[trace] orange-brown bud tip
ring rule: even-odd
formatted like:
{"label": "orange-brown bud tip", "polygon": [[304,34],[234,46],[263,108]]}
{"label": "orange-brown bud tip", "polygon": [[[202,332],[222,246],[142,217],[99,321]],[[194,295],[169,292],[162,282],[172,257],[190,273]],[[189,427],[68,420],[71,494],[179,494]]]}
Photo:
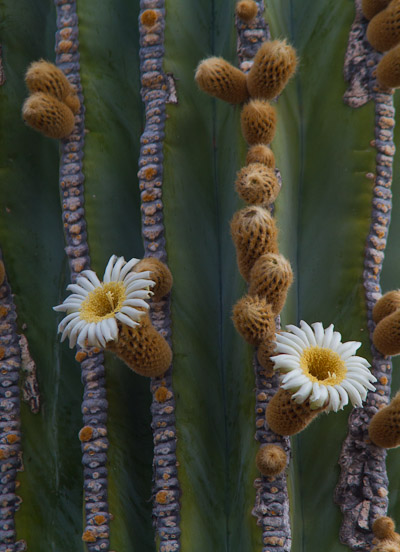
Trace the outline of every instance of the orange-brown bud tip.
{"label": "orange-brown bud tip", "polygon": [[160,301],[163,297],[169,293],[172,287],[173,281],[172,275],[168,267],[160,260],[154,257],[147,257],[138,262],[134,268],[134,272],[146,271],[150,271],[151,273],[150,279],[154,281],[155,285],[152,289],[153,294],[152,301],[155,302]]}
{"label": "orange-brown bud tip", "polygon": [[80,109],[80,101],[77,95],[78,94],[70,94],[65,98],[64,102],[71,110],[74,114],[78,113]]}
{"label": "orange-brown bud tip", "polygon": [[380,410],[372,417],[368,430],[371,441],[376,445],[383,448],[394,448],[400,446],[400,393],[397,393],[388,406],[384,407]]}
{"label": "orange-brown bud tip", "polygon": [[208,94],[233,104],[238,104],[242,103],[248,99],[248,93],[246,81],[246,75],[240,70],[232,65],[222,58],[218,57],[212,57],[201,61],[196,70],[195,79],[200,89]]}
{"label": "orange-brown bud tip", "polygon": [[32,63],[27,70],[25,77],[25,81],[28,88],[32,93],[41,92],[52,96],[60,101],[64,101],[67,96],[75,92],[64,73],[55,65],[44,60],[40,60]]}
{"label": "orange-brown bud tip", "polygon": [[275,167],[275,158],[274,154],[271,149],[267,146],[262,144],[257,144],[249,148],[246,158],[246,164],[261,163],[265,165],[269,168],[274,169]]}
{"label": "orange-brown bud tip", "polygon": [[256,346],[266,339],[274,339],[275,325],[274,314],[270,306],[263,298],[253,297],[246,295],[235,304],[233,310],[232,319],[236,329],[246,341],[252,345]]}
{"label": "orange-brown bud tip", "polygon": [[258,469],[263,476],[275,477],[281,473],[285,468],[287,464],[287,455],[281,446],[270,444],[260,448],[256,457],[256,464]]}
{"label": "orange-brown bud tip", "polygon": [[371,19],[367,29],[367,38],[373,48],[381,52],[388,51],[400,42],[400,0],[392,0],[389,4],[387,8],[381,11]]}
{"label": "orange-brown bud tip", "polygon": [[373,18],[376,14],[385,9],[391,0],[362,0],[362,10],[365,17],[369,20]]}
{"label": "orange-brown bud tip", "polygon": [[237,15],[241,20],[248,22],[256,17],[258,10],[258,6],[254,0],[245,0],[237,2],[235,10]]}
{"label": "orange-brown bud tip", "polygon": [[372,529],[375,536],[380,540],[389,539],[393,537],[395,530],[395,525],[393,520],[390,517],[385,516],[377,518],[372,525]]}
{"label": "orange-brown bud tip", "polygon": [[240,210],[234,214],[231,223],[231,230],[232,238],[236,248],[238,266],[243,278],[247,280],[251,269],[258,258],[266,252],[278,253],[277,236],[277,229],[273,218],[267,209],[259,206],[251,206]]}
{"label": "orange-brown bud tip", "polygon": [[261,100],[252,100],[243,107],[241,115],[241,126],[243,135],[246,141],[249,145],[262,144],[268,144],[273,140],[276,129],[277,118],[275,108],[270,105],[267,101]]}
{"label": "orange-brown bud tip", "polygon": [[272,99],[279,95],[295,72],[297,64],[297,58],[295,49],[284,41],[277,40],[273,41],[268,41],[263,43],[255,56],[253,64],[247,76],[247,85],[251,98],[262,98],[268,100]]}
{"label": "orange-brown bud tip", "polygon": [[74,116],[71,110],[62,102],[50,95],[39,92],[32,95],[25,101],[22,111],[24,121],[33,128],[46,136],[57,139],[61,139],[70,135],[74,127]]}
{"label": "orange-brown bud tip", "polygon": [[249,294],[265,297],[268,303],[270,303],[275,315],[280,313],[284,305],[286,298],[288,289],[292,283],[293,279],[293,273],[289,261],[279,254],[269,253],[261,256],[254,264],[250,272],[249,283],[250,281]]}
{"label": "orange-brown bud tip", "polygon": [[242,168],[238,173],[235,185],[238,195],[247,203],[255,205],[268,205],[274,202],[278,195],[280,190],[280,185],[273,169],[271,169],[260,163],[253,163]]}
{"label": "orange-brown bud tip", "polygon": [[142,13],[140,17],[140,21],[142,25],[148,28],[150,28],[154,26],[158,19],[158,12],[152,9],[147,9]]}
{"label": "orange-brown bud tip", "polygon": [[400,88],[400,45],[398,45],[384,55],[383,57],[377,65],[376,74],[377,79],[380,85],[385,88]]}
{"label": "orange-brown bud tip", "polygon": [[377,325],[382,319],[391,314],[400,308],[400,290],[393,290],[384,294],[376,303],[373,309],[372,314],[373,320]]}
{"label": "orange-brown bud tip", "polygon": [[384,317],[377,325],[373,334],[373,342],[378,351],[380,351],[383,355],[392,356],[400,354],[400,309],[399,309],[389,315]]}

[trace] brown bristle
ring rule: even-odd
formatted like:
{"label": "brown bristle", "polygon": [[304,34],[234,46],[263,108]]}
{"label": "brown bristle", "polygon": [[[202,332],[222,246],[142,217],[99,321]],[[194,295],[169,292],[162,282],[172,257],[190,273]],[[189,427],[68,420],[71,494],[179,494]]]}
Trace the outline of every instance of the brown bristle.
{"label": "brown bristle", "polygon": [[107,343],[107,349],[114,353],[126,363],[132,370],[141,375],[149,377],[158,377],[165,373],[168,369],[172,360],[172,352],[167,342],[155,329],[152,325],[149,316],[147,315],[140,320],[140,325],[134,328],[120,323],[120,328],[118,342],[111,341]]}
{"label": "brown bristle", "polygon": [[324,409],[311,410],[309,404],[309,400],[301,404],[297,404],[291,397],[291,393],[279,387],[277,392],[273,397],[269,403],[266,410],[266,420],[269,427],[272,431],[279,435],[291,436],[298,433],[307,427],[312,420]]}
{"label": "brown bristle", "polygon": [[71,110],[65,104],[54,97],[43,93],[39,92],[32,95],[25,101],[22,111],[23,118],[26,123],[46,136],[57,139],[61,139],[70,135],[74,127],[74,116]]}
{"label": "brown bristle", "polygon": [[392,356],[400,354],[400,308],[391,314],[383,318],[377,325],[373,334],[373,342],[375,346],[383,355]]}
{"label": "brown bristle", "polygon": [[362,10],[364,15],[368,20],[372,19],[375,15],[387,7],[391,0],[362,0]]}
{"label": "brown bristle", "polygon": [[261,447],[258,452],[256,458],[256,465],[261,474],[268,477],[275,477],[281,473],[285,468],[287,464],[287,455],[281,446],[269,444],[268,445]]}
{"label": "brown bristle", "polygon": [[380,12],[372,18],[368,26],[366,36],[373,48],[381,52],[388,51],[400,42],[400,0],[392,0],[386,9]]}
{"label": "brown bristle", "polygon": [[246,158],[246,164],[261,163],[265,165],[269,168],[274,169],[275,167],[275,158],[274,154],[271,149],[267,146],[262,144],[257,144],[249,148]]}
{"label": "brown bristle", "polygon": [[238,17],[242,20],[248,22],[255,18],[257,14],[258,10],[258,6],[254,0],[242,0],[244,1],[239,1],[236,5],[235,11]]}
{"label": "brown bristle", "polygon": [[231,230],[232,238],[236,248],[238,266],[241,274],[246,281],[249,277],[250,271],[257,259],[262,255],[269,252],[278,253],[277,234],[277,229],[273,218],[267,209],[257,206],[251,206],[243,209],[235,213],[231,222]]}
{"label": "brown bristle", "polygon": [[393,290],[384,294],[376,303],[373,309],[372,314],[373,320],[377,325],[382,319],[391,314],[400,308],[400,290]]}
{"label": "brown bristle", "polygon": [[280,94],[296,70],[297,62],[296,52],[293,47],[286,43],[286,41],[275,40],[264,42],[259,49],[254,58],[254,62],[247,76],[247,85],[251,98],[260,98],[270,100],[274,98]]}
{"label": "brown bristle", "polygon": [[51,95],[60,101],[64,101],[67,96],[76,92],[62,71],[55,65],[44,60],[40,60],[32,63],[27,70],[25,77],[25,81],[28,88],[32,93],[40,92]]}
{"label": "brown bristle", "polygon": [[256,297],[252,297],[246,295],[238,301],[233,308],[232,319],[236,329],[247,342],[255,346],[259,345],[262,341],[268,339],[273,340],[275,332],[275,323],[273,311],[264,299]]}
{"label": "brown bristle", "polygon": [[377,79],[380,85],[385,88],[400,88],[400,45],[398,45],[384,55],[377,65],[376,74]]}
{"label": "brown bristle", "polygon": [[378,446],[386,449],[398,447],[400,444],[400,393],[397,393],[389,405],[378,411],[372,418],[368,429],[370,438],[373,443]]}
{"label": "brown bristle", "polygon": [[260,163],[253,163],[242,168],[238,173],[235,185],[238,195],[247,203],[255,205],[269,205],[274,202],[278,195],[280,190],[280,185],[273,169],[271,169]]}
{"label": "brown bristle", "polygon": [[212,57],[201,61],[196,70],[195,79],[200,89],[208,94],[233,104],[239,104],[245,102],[248,98],[248,93],[246,81],[246,75],[241,71],[222,58],[218,57]]}
{"label": "brown bristle", "polygon": [[172,287],[173,281],[172,275],[168,267],[160,260],[154,257],[146,257],[140,261],[135,265],[133,270],[136,272],[147,271],[151,271],[150,279],[154,281],[155,285],[152,289],[153,294],[152,298],[152,302],[159,302],[163,297],[169,293]]}
{"label": "brown bristle", "polygon": [[280,254],[269,253],[261,256],[254,264],[250,272],[249,283],[250,283],[249,292],[250,295],[256,295],[264,297],[271,306],[276,316],[280,313],[284,305],[286,298],[288,289],[293,281],[293,274],[290,263]]}
{"label": "brown bristle", "polygon": [[265,375],[270,378],[274,373],[274,368],[275,364],[271,359],[271,357],[277,354],[276,350],[275,337],[271,339],[263,340],[259,346],[257,353],[257,357],[258,361],[263,369],[265,370]]}
{"label": "brown bristle", "polygon": [[252,100],[243,107],[241,115],[241,126],[243,135],[246,141],[249,145],[262,144],[268,144],[273,140],[276,129],[277,118],[275,108],[270,105],[266,100]]}
{"label": "brown bristle", "polygon": [[69,107],[74,114],[78,113],[80,109],[80,101],[77,95],[73,94],[69,95],[64,99],[64,103]]}

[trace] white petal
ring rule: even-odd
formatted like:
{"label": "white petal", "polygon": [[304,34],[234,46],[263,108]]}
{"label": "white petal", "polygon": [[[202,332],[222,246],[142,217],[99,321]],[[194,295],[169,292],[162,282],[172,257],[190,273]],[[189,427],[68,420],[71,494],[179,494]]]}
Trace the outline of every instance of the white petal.
{"label": "white petal", "polygon": [[313,409],[323,407],[329,396],[327,388],[328,387],[324,385],[320,385],[319,388],[320,393],[319,398],[313,401],[311,396],[310,401],[310,407]]}
{"label": "white petal", "polygon": [[81,287],[89,292],[93,291],[95,288],[95,287],[87,278],[83,277],[78,277],[76,281],[77,285]]}
{"label": "white petal", "polygon": [[314,332],[311,328],[305,321],[301,320],[300,322],[300,326],[301,328],[305,333],[308,339],[311,346],[315,346],[317,345]]}
{"label": "white petal", "polygon": [[97,276],[95,272],[91,270],[85,270],[81,272],[81,275],[86,277],[93,285],[95,287],[100,287],[101,285],[101,283]]}
{"label": "white petal", "polygon": [[362,375],[356,374],[350,374],[352,375],[348,379],[351,383],[356,382],[363,387],[372,391],[375,391],[375,387],[364,377]]}
{"label": "white petal", "polygon": [[343,343],[337,347],[337,353],[341,356],[342,360],[346,360],[352,356],[354,355],[354,354],[361,345],[361,343],[359,342],[350,341],[348,342]]}
{"label": "white petal", "polygon": [[58,331],[59,333],[63,331],[69,322],[74,319],[79,319],[79,313],[75,312],[72,313],[67,315],[60,323],[58,327]]}
{"label": "white petal", "polygon": [[85,324],[79,334],[77,339],[77,343],[80,347],[84,347],[85,346],[85,342],[87,335],[89,327],[89,324]]}
{"label": "white petal", "polygon": [[105,338],[103,334],[103,330],[101,322],[100,322],[96,324],[95,331],[96,337],[102,347],[105,347],[106,346],[106,342]]}
{"label": "white petal", "polygon": [[96,334],[96,323],[90,323],[88,329],[88,334],[87,338],[88,340],[88,344],[91,346],[95,346],[95,347],[100,345],[97,339]]}
{"label": "white petal", "polygon": [[312,324],[312,326],[314,330],[316,343],[317,345],[322,347],[322,345],[324,337],[324,330],[323,326],[321,322],[317,322]]}
{"label": "white petal", "polygon": [[131,299],[136,298],[146,299],[150,298],[153,294],[151,291],[145,290],[129,291],[129,293],[127,289],[127,299]]}
{"label": "white petal", "polygon": [[139,259],[133,258],[130,260],[129,260],[121,270],[120,275],[120,280],[124,280],[126,275],[130,272],[133,267],[139,262]]}
{"label": "white petal", "polygon": [[312,390],[313,385],[311,381],[307,381],[307,383],[304,383],[298,391],[292,395],[292,399],[298,404],[300,404],[307,400]]}
{"label": "white petal", "polygon": [[69,337],[69,347],[72,348],[76,345],[77,338],[81,330],[87,323],[83,320],[80,320],[75,326],[72,330]]}
{"label": "white petal", "polygon": [[326,328],[324,332],[324,336],[322,344],[323,349],[324,348],[330,348],[331,342],[332,341],[334,325],[332,324]]}
{"label": "white petal", "polygon": [[299,368],[299,364],[298,360],[294,361],[289,359],[290,355],[277,355],[279,356],[271,357],[274,363],[274,369],[284,373],[294,370]]}
{"label": "white petal", "polygon": [[64,303],[61,304],[53,307],[52,307],[54,311],[59,312],[66,312],[68,310],[68,306]]}
{"label": "white petal", "polygon": [[117,257],[116,255],[112,255],[110,258],[106,267],[103,279],[104,284],[105,283],[109,283],[112,271],[114,264],[117,259]]}
{"label": "white petal", "polygon": [[113,268],[111,275],[111,281],[118,281],[123,278],[120,278],[120,273],[122,268],[126,263],[126,262],[123,256],[119,257]]}
{"label": "white petal", "polygon": [[134,328],[140,325],[140,324],[134,321],[130,318],[124,314],[120,312],[119,312],[115,314],[115,317],[122,323]]}
{"label": "white petal", "polygon": [[113,340],[109,324],[108,323],[108,319],[104,320],[103,320],[99,323],[101,330],[101,332],[104,338],[105,342],[106,343]]}
{"label": "white petal", "polygon": [[79,295],[85,297],[88,295],[88,291],[80,286],[81,285],[73,284],[69,284],[66,289],[73,292],[74,293]]}
{"label": "white petal", "polygon": [[131,307],[127,306],[124,306],[118,311],[130,317],[132,320],[139,321],[144,315],[143,311],[140,311]]}
{"label": "white petal", "polygon": [[302,353],[305,347],[304,344],[303,340],[296,335],[292,333],[286,332],[281,332],[278,335],[286,337],[291,343],[295,343],[299,346],[298,350]]}
{"label": "white petal", "polygon": [[340,333],[336,331],[334,331],[331,340],[330,347],[333,351],[337,352],[337,348],[341,342],[341,337],[342,337]]}
{"label": "white petal", "polygon": [[290,332],[298,337],[302,340],[303,344],[304,347],[307,348],[311,345],[308,338],[306,333],[301,329],[296,326],[292,325],[287,325],[286,327]]}
{"label": "white petal", "polygon": [[362,400],[360,395],[356,388],[348,381],[347,380],[343,380],[340,384],[342,388],[346,390],[353,405],[357,406],[361,406],[362,404]]}
{"label": "white petal", "polygon": [[[303,347],[301,346],[293,339],[290,333],[285,335],[281,333],[280,334],[276,334],[276,341],[278,345],[278,351],[279,349],[279,345],[282,344],[286,345],[290,347],[295,351],[296,351],[301,355],[303,352]],[[287,335],[291,336],[287,338]],[[294,337],[297,339],[295,336]]]}
{"label": "white petal", "polygon": [[303,375],[301,375],[288,381],[284,383],[282,381],[281,386],[282,388],[287,390],[289,389],[293,389],[297,390],[298,389],[308,381],[308,379]]}
{"label": "white petal", "polygon": [[339,408],[342,410],[344,406],[348,405],[349,399],[347,392],[340,386],[342,385],[335,385],[334,388],[338,393],[340,397],[340,404]]}
{"label": "white petal", "polygon": [[348,359],[346,363],[346,364],[352,362],[358,362],[368,368],[372,366],[370,364],[365,358],[358,356],[355,355],[351,357],[353,358]]}
{"label": "white petal", "polygon": [[154,283],[153,281],[144,279],[139,279],[127,284],[126,287],[126,291],[127,293],[132,291],[139,290],[149,287],[153,287]]}
{"label": "white petal", "polygon": [[125,277],[124,282],[126,284],[130,283],[136,280],[142,279],[146,280],[153,281],[151,277],[152,273],[151,271],[144,271],[140,272],[134,272],[130,273]]}
{"label": "white petal", "polygon": [[329,400],[328,410],[330,411],[337,412],[339,408],[340,404],[340,396],[336,388],[332,386],[328,386]]}
{"label": "white petal", "polygon": [[[81,305],[83,303],[79,302],[69,302],[66,300],[64,304],[65,309],[64,307],[65,312],[71,311],[69,312],[75,312],[80,311]],[[55,309],[53,310],[61,311],[61,309]]]}
{"label": "white petal", "polygon": [[148,309],[149,309],[149,304],[145,301],[141,299],[129,299],[125,300],[122,306],[138,307],[142,307]]}
{"label": "white petal", "polygon": [[61,340],[62,343],[65,339],[71,332],[78,323],[79,325],[80,320],[79,318],[75,318],[75,319],[70,320],[64,329],[62,333]]}
{"label": "white petal", "polygon": [[108,327],[109,328],[112,340],[118,340],[118,326],[116,321],[115,318],[111,318],[104,321],[103,322],[107,323]]}
{"label": "white petal", "polygon": [[281,383],[285,384],[286,383],[292,379],[301,376],[306,379],[304,380],[308,382],[308,378],[305,377],[300,369],[296,370],[292,370],[283,376],[281,378]]}
{"label": "white petal", "polygon": [[324,387],[316,382],[313,382],[312,388],[313,388],[312,394],[310,398],[310,402],[314,402],[318,400],[320,396],[321,392],[321,387]]}

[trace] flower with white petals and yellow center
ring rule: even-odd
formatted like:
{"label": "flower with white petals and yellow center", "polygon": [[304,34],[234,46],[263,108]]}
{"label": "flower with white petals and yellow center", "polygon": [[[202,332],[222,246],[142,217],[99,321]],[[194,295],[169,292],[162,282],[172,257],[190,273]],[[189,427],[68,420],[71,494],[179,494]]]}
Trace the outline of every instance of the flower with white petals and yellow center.
{"label": "flower with white petals and yellow center", "polygon": [[132,259],[126,263],[124,258],[113,255],[108,263],[101,283],[94,271],[88,270],[83,271],[74,284],[70,284],[67,289],[73,293],[60,305],[56,306],[53,310],[66,312],[67,316],[62,320],[58,327],[58,331],[62,333],[61,342],[68,336],[70,348],[74,347],[76,343],[83,347],[86,341],[91,346],[105,347],[108,342],[118,340],[118,322],[131,327],[139,326],[139,321],[146,313],[149,307],[146,301],[152,294],[150,288],[154,286],[154,282],[150,279],[150,272],[132,272],[133,267],[138,263],[140,259]]}
{"label": "flower with white petals and yellow center", "polygon": [[292,393],[292,398],[298,405],[309,399],[311,409],[316,409],[325,406],[327,412],[342,409],[350,401],[355,406],[361,406],[366,397],[368,390],[376,390],[372,384],[376,379],[369,370],[370,365],[364,358],[354,355],[361,343],[353,341],[342,343],[340,333],[335,331],[332,323],[325,331],[321,322],[312,324],[312,328],[302,320],[299,327],[290,324],[286,327],[289,331],[276,334],[276,349],[279,354],[271,357],[275,365],[274,369],[280,371],[281,387]]}

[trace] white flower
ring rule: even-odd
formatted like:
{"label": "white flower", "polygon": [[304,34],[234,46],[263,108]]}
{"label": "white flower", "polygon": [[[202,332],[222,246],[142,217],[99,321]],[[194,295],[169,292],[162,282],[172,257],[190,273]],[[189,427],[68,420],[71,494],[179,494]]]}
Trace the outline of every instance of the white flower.
{"label": "white flower", "polygon": [[150,271],[134,273],[130,271],[140,260],[133,258],[127,263],[123,257],[117,257],[113,255],[107,264],[102,283],[91,269],[83,271],[74,284],[69,284],[66,289],[73,293],[60,305],[52,308],[57,311],[67,312],[67,316],[62,320],[58,327],[58,332],[62,332],[61,342],[69,335],[69,345],[71,349],[76,343],[83,348],[86,340],[90,346],[105,347],[108,341],[118,341],[118,322],[133,327],[138,326],[141,318],[149,307],[145,300],[149,298],[153,293],[148,289],[156,284],[150,279]]}
{"label": "white flower", "polygon": [[316,409],[327,405],[326,411],[337,411],[347,405],[350,397],[351,403],[356,406],[361,406],[367,395],[367,390],[376,390],[371,383],[377,381],[368,368],[371,366],[364,358],[353,355],[362,343],[352,341],[341,343],[341,333],[335,331],[332,324],[324,330],[323,325],[319,322],[312,324],[313,329],[302,320],[299,328],[293,325],[287,325],[288,332],[282,332],[276,335],[276,347],[278,355],[271,357],[275,365],[274,369],[281,371],[281,387],[293,393],[292,397],[294,401],[300,404],[309,399],[311,408]]}

